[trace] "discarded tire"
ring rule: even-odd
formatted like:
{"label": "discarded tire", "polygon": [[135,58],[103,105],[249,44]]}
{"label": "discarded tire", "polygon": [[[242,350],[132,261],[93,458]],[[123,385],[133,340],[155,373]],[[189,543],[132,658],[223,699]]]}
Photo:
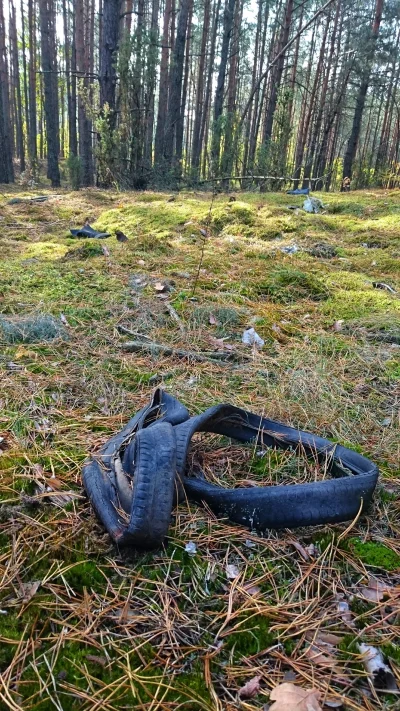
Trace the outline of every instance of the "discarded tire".
{"label": "discarded tire", "polygon": [[[123,430],[108,441],[83,467],[83,484],[97,515],[114,541],[120,545],[148,549],[159,547],[166,536],[175,497],[181,500],[185,497],[199,503],[205,502],[215,513],[239,524],[258,530],[288,528],[352,520],[370,503],[378,478],[378,466],[359,454],[315,435],[295,429],[227,404],[215,406],[194,417],[190,417],[186,407],[159,388],[148,405],[130,420]],[[188,449],[194,432],[209,432],[221,434],[236,440],[284,449],[301,449],[324,465],[332,478],[306,484],[227,489],[185,475]]]}

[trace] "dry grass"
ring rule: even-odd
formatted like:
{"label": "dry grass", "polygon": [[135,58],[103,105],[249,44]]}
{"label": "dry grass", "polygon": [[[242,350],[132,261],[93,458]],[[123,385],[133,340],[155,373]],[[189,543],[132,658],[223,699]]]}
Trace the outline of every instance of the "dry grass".
{"label": "dry grass", "polygon": [[[14,319],[44,313],[63,318],[69,341],[2,344],[0,405],[0,708],[45,711],[139,709],[148,711],[262,709],[275,685],[288,678],[305,687],[316,686],[328,701],[334,697],[351,710],[397,708],[399,695],[376,689],[364,669],[358,645],[366,642],[382,649],[400,686],[399,616],[400,522],[398,509],[400,368],[398,345],[380,340],[378,335],[399,333],[400,300],[371,286],[373,281],[384,281],[399,289],[400,255],[398,194],[373,193],[336,196],[327,215],[310,216],[288,212],[284,195],[244,195],[233,211],[224,195],[216,199],[194,302],[192,294],[210,202],[209,195],[184,194],[171,203],[158,194],[119,194],[90,190],[75,194],[64,193],[36,206],[0,204],[2,254],[0,299],[3,317]],[[88,452],[95,449],[149,399],[155,379],[195,412],[224,400],[339,441],[373,458],[381,466],[381,484],[370,513],[351,524],[258,535],[216,519],[212,513],[188,503],[175,510],[169,538],[162,552],[123,558],[110,544],[83,496],[79,471]],[[210,481],[227,485],[305,481],[325,475],[313,464],[289,454],[261,453],[208,435],[196,436],[190,461],[201,465]],[[250,361],[228,366],[122,353],[119,325],[172,347],[209,351],[229,343],[238,354],[252,355]],[[112,231],[119,226],[129,237],[128,244],[106,239],[110,257],[86,250],[64,260],[65,253],[80,246],[67,232],[87,218]],[[263,351],[253,353],[240,343],[243,328],[252,324],[266,342]],[[251,700],[238,700],[239,687],[260,674],[261,692]],[[168,313],[153,284],[168,283],[170,300],[184,328]],[[336,247],[336,257],[313,257],[308,250],[322,242]],[[388,587],[375,601],[364,594],[373,576]],[[291,257],[280,249],[295,242],[303,249]],[[324,287],[324,299],[314,298],[314,284]],[[198,551],[191,557],[184,549],[192,541]],[[138,289],[131,277],[138,274],[144,278]],[[235,578],[227,576],[227,566],[235,566]]]}

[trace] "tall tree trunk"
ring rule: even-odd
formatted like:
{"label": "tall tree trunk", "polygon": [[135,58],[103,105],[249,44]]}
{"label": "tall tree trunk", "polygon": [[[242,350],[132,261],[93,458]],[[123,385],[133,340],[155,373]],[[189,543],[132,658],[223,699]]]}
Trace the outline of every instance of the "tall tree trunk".
{"label": "tall tree trunk", "polygon": [[[263,144],[268,145],[272,137],[273,122],[276,109],[283,72],[285,60],[285,53],[282,53],[274,68],[271,78],[271,91],[268,103],[263,134]],[[287,0],[284,23],[282,30],[278,47],[278,52],[281,52],[288,42],[294,5],[294,0]]]}
{"label": "tall tree trunk", "polygon": [[25,154],[23,128],[23,115],[22,108],[21,85],[19,69],[18,44],[15,7],[12,3],[10,9],[10,39],[12,43],[12,53],[13,75],[15,85],[16,101],[16,127],[17,153],[20,160],[20,168],[21,172],[25,171]]}
{"label": "tall tree trunk", "polygon": [[360,85],[357,95],[351,133],[348,141],[343,163],[343,178],[352,178],[353,163],[356,155],[359,140],[366,97],[370,81],[371,73],[382,16],[384,0],[376,0],[375,9],[375,13],[370,36],[368,52],[365,59],[364,70],[362,73]]}
{"label": "tall tree trunk", "polygon": [[235,0],[226,0],[224,12],[222,41],[220,53],[220,61],[214,101],[213,122],[212,155],[213,173],[215,175],[219,174],[219,164],[221,145],[222,132],[221,119],[223,110],[226,70],[228,59],[229,48],[234,18],[234,14]]}
{"label": "tall tree trunk", "polygon": [[104,0],[103,5],[102,34],[100,52],[100,106],[102,107],[107,103],[110,110],[110,125],[114,129],[116,119],[115,115],[116,97],[116,86],[117,80],[116,63],[119,39],[119,35],[120,19],[122,0]]}
{"label": "tall tree trunk", "polygon": [[90,99],[90,88],[88,56],[87,46],[90,46],[90,17],[88,13],[88,7],[84,5],[84,0],[75,0],[76,26],[76,64],[81,90],[78,95],[79,150],[82,166],[82,185],[88,186],[93,184],[93,158],[92,135],[92,125],[87,113],[86,100]]}
{"label": "tall tree trunk", "polygon": [[192,165],[194,169],[198,169],[200,158],[201,147],[200,138],[200,134],[203,116],[204,104],[204,78],[207,46],[210,23],[210,14],[211,0],[205,0],[204,6],[203,25],[198,72],[196,94],[195,117],[194,121],[192,145]]}
{"label": "tall tree trunk", "polygon": [[[227,111],[224,135],[224,144],[223,153],[221,159],[221,175],[230,176],[236,155],[236,144],[234,132],[234,126],[238,86],[239,58],[241,21],[243,9],[243,3],[236,2],[234,17],[234,22],[232,30],[229,69],[228,78],[227,101]],[[229,180],[225,185],[226,189],[229,189]]]}
{"label": "tall tree trunk", "polygon": [[27,136],[28,154],[29,152],[29,133],[30,129],[29,122],[29,111],[28,88],[27,62],[26,57],[26,40],[25,35],[26,29],[25,24],[24,1],[25,0],[21,0],[20,8],[21,14],[21,29],[22,51],[23,73],[24,104],[25,120],[26,132]]}
{"label": "tall tree trunk", "polygon": [[192,0],[181,0],[175,45],[173,55],[169,94],[168,111],[166,119],[166,125],[164,141],[164,154],[166,165],[172,167],[174,155],[174,145],[176,138],[176,132],[181,110],[181,101],[184,59],[188,20],[190,5]]}
{"label": "tall tree trunk", "polygon": [[147,68],[147,80],[148,96],[146,109],[147,113],[146,122],[145,149],[145,160],[147,168],[151,168],[153,161],[153,157],[152,153],[153,145],[155,103],[155,93],[157,69],[159,30],[158,22],[159,8],[159,0],[152,0],[152,9],[149,44]]}
{"label": "tall tree trunk", "polygon": [[0,0],[0,100],[0,182],[8,183],[14,181],[13,159],[12,152],[12,134],[10,118],[10,103],[9,98],[10,94],[9,77],[6,49],[6,33],[3,0]]}
{"label": "tall tree trunk", "polygon": [[204,107],[202,113],[199,143],[199,147],[200,155],[203,145],[205,149],[202,172],[205,174],[207,162],[207,153],[208,135],[210,119],[209,115],[211,107],[211,95],[213,71],[215,58],[217,37],[218,23],[221,4],[221,0],[216,0],[214,11],[210,48],[206,90],[205,89]]}
{"label": "tall tree trunk", "polygon": [[191,33],[193,10],[193,0],[191,0],[190,5],[188,21],[187,37],[186,46],[183,83],[180,113],[176,128],[176,161],[179,166],[182,161],[183,147],[184,125],[186,105],[189,74],[191,43],[192,37]]}
{"label": "tall tree trunk", "polygon": [[71,51],[70,38],[69,15],[67,5],[67,0],[62,0],[62,5],[64,29],[64,39],[65,61],[66,76],[67,96],[68,122],[69,152],[70,155],[76,156],[78,152],[77,147],[76,105],[73,102],[71,78]]}
{"label": "tall tree trunk", "polygon": [[55,31],[55,10],[53,0],[39,0],[41,39],[41,60],[43,76],[44,96],[44,104],[47,144],[47,176],[51,181],[52,187],[60,187],[60,174],[58,161],[59,155],[59,116],[58,93],[58,81],[55,44],[56,40]]}
{"label": "tall tree trunk", "polygon": [[31,165],[35,167],[37,162],[37,111],[36,107],[37,103],[36,68],[36,23],[35,0],[28,0],[28,15],[29,37],[29,133],[28,152]]}
{"label": "tall tree trunk", "polygon": [[172,0],[165,0],[164,18],[163,25],[162,45],[160,69],[157,122],[155,140],[155,164],[159,166],[163,164],[164,148],[164,136],[166,109],[168,105],[168,69],[170,52],[169,47],[169,30],[171,21],[172,7]]}

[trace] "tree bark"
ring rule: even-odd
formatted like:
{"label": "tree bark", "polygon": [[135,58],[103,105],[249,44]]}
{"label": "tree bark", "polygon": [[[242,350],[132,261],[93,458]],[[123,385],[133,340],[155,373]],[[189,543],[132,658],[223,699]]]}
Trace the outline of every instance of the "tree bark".
{"label": "tree bark", "polygon": [[52,187],[60,187],[59,154],[59,116],[58,93],[58,81],[55,44],[56,40],[55,33],[55,12],[53,0],[39,0],[41,39],[41,58],[44,92],[44,104],[47,144],[47,176],[51,181]]}
{"label": "tree bark", "polygon": [[361,129],[366,97],[370,81],[373,60],[375,55],[376,47],[382,16],[384,0],[376,0],[374,17],[371,32],[368,51],[366,56],[360,84],[356,100],[351,133],[348,141],[343,163],[343,178],[352,178],[353,163],[356,155]]}
{"label": "tree bark", "polygon": [[221,118],[223,111],[223,105],[225,84],[226,70],[228,59],[229,48],[234,18],[234,14],[235,0],[226,0],[224,12],[222,42],[221,47],[219,68],[214,102],[213,123],[212,158],[213,172],[215,177],[219,172],[219,165],[222,133]]}

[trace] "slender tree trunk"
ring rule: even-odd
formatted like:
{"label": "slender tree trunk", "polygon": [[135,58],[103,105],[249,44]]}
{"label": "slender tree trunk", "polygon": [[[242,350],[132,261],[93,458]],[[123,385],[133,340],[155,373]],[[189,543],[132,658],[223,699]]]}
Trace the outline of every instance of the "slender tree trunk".
{"label": "slender tree trunk", "polygon": [[176,132],[181,110],[181,102],[184,56],[188,19],[191,0],[181,0],[176,39],[174,49],[170,82],[169,100],[164,141],[164,155],[167,166],[172,166],[173,162],[174,148],[174,144],[176,140]]}
{"label": "slender tree trunk", "polygon": [[120,19],[122,0],[104,0],[103,5],[102,34],[100,52],[100,107],[108,104],[110,111],[110,125],[114,129],[116,119],[115,115],[117,74],[116,71],[116,56],[118,49]]}
{"label": "slender tree trunk", "polygon": [[202,172],[205,176],[207,161],[207,152],[209,125],[210,121],[211,98],[212,80],[215,57],[217,36],[218,22],[221,4],[221,0],[217,0],[214,10],[213,24],[211,34],[211,39],[209,63],[208,67],[207,84],[205,92],[204,107],[202,114],[200,131],[199,146],[200,154],[203,147],[205,148]]}
{"label": "slender tree trunk", "polygon": [[370,81],[372,67],[382,16],[384,0],[376,0],[374,17],[369,44],[369,50],[367,54],[359,88],[357,96],[351,133],[348,141],[343,163],[343,178],[352,178],[353,163],[356,155],[359,140],[366,97]]}
{"label": "slender tree trunk", "polygon": [[193,0],[190,0],[187,34],[185,60],[182,93],[181,106],[180,113],[176,128],[176,161],[178,165],[182,165],[183,142],[185,113],[186,107],[188,83],[190,63],[191,40],[192,38],[191,34],[193,10]]}
{"label": "slender tree trunk", "polygon": [[25,153],[23,129],[23,116],[21,90],[21,83],[19,69],[18,45],[16,19],[16,12],[13,3],[10,8],[10,38],[12,42],[12,54],[13,72],[16,94],[16,127],[17,149],[17,153],[20,159],[20,168],[21,172],[25,171]]}
{"label": "slender tree trunk", "polygon": [[162,46],[160,70],[160,76],[158,100],[158,105],[157,122],[155,140],[155,164],[159,166],[163,165],[164,147],[164,137],[166,110],[168,105],[168,68],[170,52],[169,47],[169,30],[171,21],[172,7],[172,0],[165,0],[164,21],[163,27]]}
{"label": "slender tree trunk", "polygon": [[41,39],[41,60],[43,76],[44,96],[44,106],[46,127],[47,147],[47,176],[51,181],[52,187],[60,187],[60,174],[58,161],[59,155],[59,117],[57,64],[55,60],[55,10],[53,0],[39,0]]}
{"label": "slender tree trunk", "polygon": [[234,18],[234,14],[235,0],[226,0],[225,5],[223,24],[223,31],[218,75],[214,101],[213,122],[212,159],[214,176],[219,174],[219,166],[222,132],[221,119],[223,110],[226,70],[228,59],[229,48]]}
{"label": "slender tree trunk", "polygon": [[36,111],[37,99],[36,70],[36,50],[35,27],[36,21],[35,0],[28,0],[28,15],[29,37],[29,129],[28,136],[29,134],[28,152],[31,165],[35,167],[37,162],[37,109]]}
{"label": "slender tree trunk", "polygon": [[73,101],[71,79],[71,57],[70,36],[69,21],[67,5],[67,0],[62,0],[63,19],[64,27],[64,40],[65,60],[66,76],[67,98],[68,120],[69,153],[71,155],[77,156],[77,138],[76,115],[76,104],[74,108]]}
{"label": "slender tree trunk", "polygon": [[[264,127],[263,138],[263,143],[267,146],[272,137],[273,122],[276,109],[283,72],[285,60],[285,53],[282,53],[275,67],[271,79],[271,93],[269,99]],[[287,0],[284,23],[281,34],[280,41],[278,47],[278,52],[281,52],[288,42],[294,5],[294,0]]]}
{"label": "slender tree trunk", "polygon": [[204,7],[203,26],[200,53],[197,82],[196,95],[195,115],[193,131],[192,150],[192,165],[195,170],[199,167],[201,148],[200,135],[205,101],[204,92],[204,87],[206,55],[207,46],[210,23],[210,14],[211,0],[205,0]]}

